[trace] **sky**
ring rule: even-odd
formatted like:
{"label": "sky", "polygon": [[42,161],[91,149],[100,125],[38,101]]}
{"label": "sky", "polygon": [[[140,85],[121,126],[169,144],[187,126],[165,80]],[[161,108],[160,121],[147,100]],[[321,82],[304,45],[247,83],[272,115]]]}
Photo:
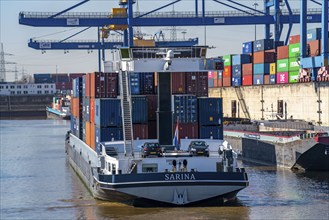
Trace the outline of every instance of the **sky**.
{"label": "sky", "polygon": [[[68,0],[0,0],[0,41],[3,45],[5,53],[13,55],[5,55],[5,62],[15,62],[18,72],[18,79],[22,74],[47,73],[84,73],[98,71],[98,55],[97,51],[70,51],[66,53],[62,50],[51,50],[44,53],[40,50],[36,50],[28,47],[28,42],[31,37],[37,40],[61,40],[76,33],[84,28],[63,28],[35,27],[20,25],[18,21],[18,16],[21,11],[30,12],[58,12],[66,9],[82,1]],[[199,38],[199,43],[203,45],[206,44],[215,48],[208,51],[208,57],[220,56],[227,54],[237,54],[241,53],[242,43],[254,40],[255,30],[255,25],[249,26],[228,26],[196,27],[177,27],[177,38],[183,39],[182,31],[186,30],[185,38]],[[111,9],[118,7],[119,0],[92,0],[72,10],[75,12],[111,12]],[[147,12],[172,2],[172,0],[137,0],[138,4],[138,10],[141,12]],[[183,0],[180,2],[161,11],[194,11],[195,0]],[[76,36],[71,40],[97,40],[97,28],[91,28],[91,29]],[[141,30],[149,36],[153,36],[158,31],[163,30],[167,39],[169,39],[170,35],[169,27],[158,27],[146,28],[142,27]],[[233,10],[210,0],[206,0],[206,11],[224,11]],[[255,2],[259,5],[257,9],[263,8],[263,0],[234,0],[251,8]],[[257,39],[264,39],[264,26],[258,25],[256,28]],[[300,0],[289,0],[290,6],[294,9],[299,9]],[[6,77],[7,81],[13,81],[15,76],[14,72],[7,72]],[[299,25],[294,25],[292,31],[291,35],[299,34]],[[15,64],[6,64],[6,70],[15,71]],[[319,6],[309,1],[308,8],[319,8]],[[285,40],[287,27],[284,28],[281,40]],[[110,51],[106,51],[106,59],[111,59]],[[312,27],[320,27],[320,24],[310,26]],[[136,3],[133,10],[137,11],[137,5]],[[201,1],[199,0],[199,11],[201,8]]]}

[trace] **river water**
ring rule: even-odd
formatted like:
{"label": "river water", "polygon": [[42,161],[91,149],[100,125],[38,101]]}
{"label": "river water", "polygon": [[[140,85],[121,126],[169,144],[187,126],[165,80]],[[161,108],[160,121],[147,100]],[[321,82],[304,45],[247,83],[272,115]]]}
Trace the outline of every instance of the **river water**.
{"label": "river water", "polygon": [[297,174],[287,169],[249,164],[243,164],[246,168],[250,181],[250,186],[239,192],[237,201],[232,202],[219,207],[158,208],[137,208],[121,204],[101,201],[93,199],[88,191],[66,160],[64,149],[64,136],[69,127],[69,122],[60,120],[0,120],[0,141],[1,179],[0,219],[145,219],[261,219],[329,219],[329,173],[310,172],[303,174]]}

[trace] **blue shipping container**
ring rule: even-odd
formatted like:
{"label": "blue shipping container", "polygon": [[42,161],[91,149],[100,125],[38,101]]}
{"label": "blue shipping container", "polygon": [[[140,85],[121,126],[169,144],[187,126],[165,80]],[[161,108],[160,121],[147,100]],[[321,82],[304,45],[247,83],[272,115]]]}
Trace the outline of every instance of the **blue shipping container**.
{"label": "blue shipping container", "polygon": [[232,65],[239,65],[249,63],[251,62],[251,59],[249,54],[240,54],[238,55],[233,55],[232,58]]}
{"label": "blue shipping container", "polygon": [[270,77],[270,84],[276,84],[276,74],[271,74]]}
{"label": "blue shipping container", "polygon": [[197,107],[197,99],[195,95],[173,95],[172,100],[173,104],[172,105],[174,116],[173,121],[174,123],[178,121],[182,123],[192,123],[197,122],[197,114],[198,116]]}
{"label": "blue shipping container", "polygon": [[96,126],[95,129],[95,144],[97,153],[99,153],[100,152],[99,143],[109,141],[116,140],[123,140],[123,131],[122,127],[102,127]]}
{"label": "blue shipping container", "polygon": [[199,120],[199,125],[218,125],[222,123],[223,112],[222,109],[222,98],[217,98],[201,97],[203,98],[198,98],[198,112],[200,113],[198,118]]}
{"label": "blue shipping container", "polygon": [[254,64],[253,67],[253,71],[254,75],[268,75],[270,72],[270,64],[268,63],[262,63],[260,64]]}
{"label": "blue shipping container", "polygon": [[232,86],[236,86],[235,87],[243,85],[242,84],[242,76],[234,76],[232,79]]}
{"label": "blue shipping container", "polygon": [[130,87],[131,95],[139,95],[140,93],[140,74],[136,73],[131,73],[129,76]]}
{"label": "blue shipping container", "polygon": [[139,73],[140,75],[140,94],[154,94],[155,92],[154,77],[154,73],[150,72],[146,72],[144,73]]}
{"label": "blue shipping container", "polygon": [[213,86],[214,88],[214,79],[210,78],[208,78],[208,87],[212,88]]}
{"label": "blue shipping container", "polygon": [[264,75],[253,75],[253,85],[260,85],[264,84]]}
{"label": "blue shipping container", "polygon": [[73,97],[79,98],[77,97],[82,97],[82,77],[78,77],[74,79],[73,82],[73,87],[72,85],[73,93]]}
{"label": "blue shipping container", "polygon": [[116,127],[118,126],[122,126],[121,109],[121,104],[120,99],[108,98],[97,98],[99,99],[95,99],[95,105],[94,109],[95,113],[95,124],[101,127],[105,127],[112,126]]}
{"label": "blue shipping container", "polygon": [[83,109],[82,113],[83,119],[86,121],[90,121],[90,99],[88,98],[83,98],[83,107],[82,111]]}
{"label": "blue shipping container", "polygon": [[147,124],[148,120],[148,104],[147,97],[145,96],[132,96],[132,123],[143,124]]}
{"label": "blue shipping container", "polygon": [[233,77],[236,76],[238,77],[242,75],[242,69],[241,65],[235,65],[233,66],[232,67],[232,75]]}
{"label": "blue shipping container", "polygon": [[254,41],[254,45],[253,46],[254,52],[269,50],[274,49],[274,40],[272,39],[261,39],[263,40],[258,40]]}
{"label": "blue shipping container", "polygon": [[223,127],[218,125],[216,126],[200,126],[199,129],[199,138],[204,139],[216,139],[223,140]]}
{"label": "blue shipping container", "polygon": [[315,29],[311,29],[307,30],[307,41],[309,41],[320,40],[321,38],[321,28],[313,28]]}
{"label": "blue shipping container", "polygon": [[245,54],[249,54],[253,53],[253,42],[245,42],[244,44],[243,42],[242,49],[242,53]]}

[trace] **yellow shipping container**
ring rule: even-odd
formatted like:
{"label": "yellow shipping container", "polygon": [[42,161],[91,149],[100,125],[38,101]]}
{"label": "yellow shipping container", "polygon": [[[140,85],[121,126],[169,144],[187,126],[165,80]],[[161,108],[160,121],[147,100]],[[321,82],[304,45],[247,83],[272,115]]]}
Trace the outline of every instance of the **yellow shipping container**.
{"label": "yellow shipping container", "polygon": [[127,13],[126,8],[112,8],[112,17],[127,17]]}
{"label": "yellow shipping container", "polygon": [[155,45],[155,41],[153,40],[146,40],[134,39],[134,46],[139,47],[154,47]]}
{"label": "yellow shipping container", "polygon": [[126,30],[128,27],[128,25],[115,25],[111,24],[110,26],[109,24],[109,29],[112,30]]}
{"label": "yellow shipping container", "polygon": [[270,63],[270,74],[276,74],[276,63]]}

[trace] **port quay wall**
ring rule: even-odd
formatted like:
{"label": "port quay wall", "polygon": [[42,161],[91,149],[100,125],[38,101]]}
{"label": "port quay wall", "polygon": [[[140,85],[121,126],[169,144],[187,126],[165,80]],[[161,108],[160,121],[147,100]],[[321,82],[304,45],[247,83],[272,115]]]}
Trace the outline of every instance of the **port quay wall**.
{"label": "port quay wall", "polygon": [[223,111],[224,117],[234,117],[233,112],[232,101],[236,101],[237,104],[235,117],[244,118],[245,116],[239,99],[237,88],[241,91],[243,99],[249,112],[251,119],[256,120],[270,120],[277,119],[279,101],[283,102],[283,118],[302,119],[317,125],[320,120],[322,126],[329,126],[329,82],[311,82],[307,83],[285,84],[268,85],[244,86],[238,88],[232,87],[227,87],[209,88],[209,97],[223,97]]}
{"label": "port quay wall", "polygon": [[282,138],[277,141],[262,141],[255,139],[245,138],[237,136],[232,136],[232,134],[226,134],[226,136],[224,131],[224,139],[228,141],[232,145],[233,149],[241,155],[243,160],[251,162],[255,162],[260,164],[269,165],[275,165],[279,167],[290,168],[294,165],[297,159],[300,155],[308,150],[316,144],[315,140],[311,138],[304,139],[294,138],[293,137],[287,138]]}
{"label": "port quay wall", "polygon": [[52,101],[53,97],[53,94],[49,95],[0,95],[0,119],[8,119],[18,117],[46,117],[46,106],[51,106]]}

